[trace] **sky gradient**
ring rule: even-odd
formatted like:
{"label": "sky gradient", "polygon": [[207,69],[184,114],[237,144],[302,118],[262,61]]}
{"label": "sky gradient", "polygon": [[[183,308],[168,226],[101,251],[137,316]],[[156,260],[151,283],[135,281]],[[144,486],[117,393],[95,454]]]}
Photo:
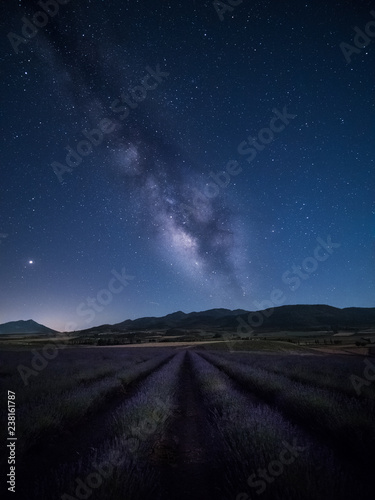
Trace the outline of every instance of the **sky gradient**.
{"label": "sky gradient", "polygon": [[287,1],[177,2],[76,0],[53,2],[2,1],[1,20],[2,173],[0,211],[0,322],[31,318],[61,332],[145,316],[160,316],[179,310],[187,312],[219,307],[255,310],[273,304],[327,304],[338,307],[374,307],[375,177],[374,173],[375,3],[366,1]]}

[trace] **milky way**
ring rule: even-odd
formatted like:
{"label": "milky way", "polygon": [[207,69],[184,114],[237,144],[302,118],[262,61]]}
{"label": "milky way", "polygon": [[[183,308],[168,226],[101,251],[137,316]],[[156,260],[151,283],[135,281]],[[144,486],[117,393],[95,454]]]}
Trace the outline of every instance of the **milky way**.
{"label": "milky way", "polygon": [[[245,296],[249,282],[245,283],[240,256],[246,253],[236,219],[225,197],[225,192],[204,195],[205,188],[211,181],[207,172],[201,173],[201,166],[189,161],[182,149],[174,145],[173,139],[159,138],[152,129],[152,114],[158,112],[147,98],[147,89],[143,100],[138,104],[134,97],[139,99],[143,96],[139,90],[133,95],[132,89],[142,87],[139,83],[147,72],[129,67],[117,81],[118,65],[111,49],[106,50],[95,42],[78,44],[75,49],[76,60],[67,67],[58,55],[64,50],[42,36],[40,53],[46,58],[54,75],[59,75],[59,93],[65,97],[66,105],[78,108],[82,121],[86,121],[92,125],[86,129],[91,130],[104,116],[112,119],[114,129],[108,136],[108,165],[122,183],[125,197],[136,201],[132,207],[134,216],[145,222],[164,258],[195,283],[214,293],[219,289],[221,295],[230,294]],[[97,90],[90,85],[92,73],[82,70],[91,54],[95,59],[95,74],[108,76],[104,79],[107,95],[120,97],[112,100],[109,107],[103,96],[103,89]],[[64,173],[63,182],[74,182],[74,178]],[[163,85],[174,85],[166,76],[166,82],[159,82],[161,92]],[[154,80],[146,82],[149,87],[158,87],[158,82]],[[166,66],[159,70],[169,76]]]}

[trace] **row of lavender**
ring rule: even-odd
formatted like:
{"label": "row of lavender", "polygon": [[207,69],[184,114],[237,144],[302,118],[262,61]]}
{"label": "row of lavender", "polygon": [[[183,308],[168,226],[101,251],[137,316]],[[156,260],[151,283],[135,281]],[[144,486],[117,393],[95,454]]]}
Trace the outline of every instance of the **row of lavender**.
{"label": "row of lavender", "polygon": [[[36,376],[30,378],[26,386],[23,382],[16,367],[12,362],[12,356],[6,361],[2,361],[0,368],[0,384],[16,393],[18,453],[18,459],[32,447],[56,434],[61,434],[74,426],[90,414],[105,406],[112,397],[123,394],[126,387],[133,382],[149,374],[168,360],[174,354],[165,350],[140,351],[119,349],[109,349],[105,352],[91,349],[60,350],[58,357]],[[18,366],[26,366],[30,359],[30,351],[17,352]],[[7,428],[3,424],[1,433]]]}
{"label": "row of lavender", "polygon": [[[295,381],[341,392],[350,397],[358,394],[371,411],[375,411],[375,384],[367,383],[361,383],[361,391],[356,391],[356,383],[360,381],[370,361],[362,357],[350,355],[312,354],[268,353],[235,352],[233,358],[238,362],[257,368],[261,368],[274,373],[284,375]],[[374,375],[374,369],[372,369],[372,378]],[[218,355],[221,351],[215,351]],[[225,357],[227,353],[223,353]]]}
{"label": "row of lavender", "polygon": [[180,352],[172,357],[168,362],[148,376],[139,386],[136,392],[129,398],[125,399],[123,403],[112,415],[108,426],[102,429],[103,438],[97,447],[94,440],[82,456],[71,460],[57,469],[53,474],[42,480],[35,486],[34,497],[40,499],[48,498],[52,490],[57,498],[66,499],[89,497],[93,499],[118,500],[126,498],[154,498],[158,487],[157,469],[152,466],[152,456],[157,442],[162,442],[167,431],[170,420],[173,419],[178,389],[178,382],[184,354]]}
{"label": "row of lavender", "polygon": [[[302,426],[296,423],[296,419],[287,417],[280,407],[287,408],[281,403],[291,404],[299,392],[300,402],[296,408],[289,407],[288,416],[303,409],[299,416],[312,421],[310,410],[323,404],[325,409],[329,411],[332,407],[326,407],[327,400],[320,399],[323,395],[305,387],[298,387],[284,377],[272,377],[268,372],[236,363],[232,354],[227,361],[221,356],[205,353],[201,355],[193,354],[196,376],[207,408],[210,412],[210,424],[218,430],[226,450],[222,458],[222,465],[226,472],[226,497],[238,500],[247,500],[260,495],[265,500],[270,499],[275,500],[288,498],[289,500],[314,499],[322,500],[335,498],[346,499],[360,498],[364,500],[372,497],[368,492],[368,483],[365,472],[344,458],[315,434],[308,431],[308,425]],[[233,380],[244,382],[251,391],[241,389]],[[331,415],[324,421],[329,423]]]}
{"label": "row of lavender", "polygon": [[[366,465],[367,461],[375,459],[375,425],[373,417],[373,399],[369,397],[358,397],[353,390],[353,395],[348,395],[338,390],[318,386],[313,383],[299,382],[288,377],[274,372],[270,369],[261,368],[250,361],[246,363],[236,361],[237,357],[230,354],[217,356],[212,354],[204,354],[214,364],[262,399],[280,408],[288,417],[321,434],[324,438],[334,442],[337,447],[344,448],[348,455],[354,454]],[[271,366],[278,366],[275,359]]]}

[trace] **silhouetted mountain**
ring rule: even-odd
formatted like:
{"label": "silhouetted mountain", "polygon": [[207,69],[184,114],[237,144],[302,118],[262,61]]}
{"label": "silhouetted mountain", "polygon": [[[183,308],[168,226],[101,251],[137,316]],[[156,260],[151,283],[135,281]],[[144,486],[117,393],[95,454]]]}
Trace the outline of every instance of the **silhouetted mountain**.
{"label": "silhouetted mountain", "polygon": [[49,334],[58,333],[58,332],[45,326],[38,323],[30,319],[31,320],[23,320],[8,322],[0,325],[0,334]]}
{"label": "silhouetted mountain", "polygon": [[[342,329],[353,329],[375,326],[375,308],[347,308],[341,309],[325,305],[293,305],[277,307],[273,310],[269,309],[260,312],[261,316],[257,313],[253,313],[253,317],[249,319],[249,313],[239,316],[242,320],[254,325],[254,329],[259,328],[255,325],[262,321],[260,328],[265,329],[285,330],[312,329],[310,330],[335,328]],[[226,321],[226,327],[234,326],[233,321]]]}
{"label": "silhouetted mountain", "polygon": [[[287,305],[261,311],[251,312],[240,309],[232,311],[228,309],[214,309],[198,312],[185,313],[180,311],[161,317],[147,317],[124,321],[113,325],[104,325],[88,329],[92,332],[115,331],[129,332],[143,330],[167,330],[175,328],[180,328],[185,330],[210,329],[227,329],[235,332],[239,326],[249,325],[248,330],[311,330],[336,328],[341,329],[347,328],[352,329],[370,327],[375,326],[375,308],[349,308],[341,309],[325,305]],[[245,332],[245,327],[240,331]]]}
{"label": "silhouetted mountain", "polygon": [[223,318],[231,318],[247,312],[243,310],[232,311],[228,309],[212,309],[207,311],[186,313],[180,311],[161,317],[147,317],[134,320],[128,320],[114,325],[112,325],[120,330],[155,329],[177,328],[192,329],[199,329],[210,328]]}

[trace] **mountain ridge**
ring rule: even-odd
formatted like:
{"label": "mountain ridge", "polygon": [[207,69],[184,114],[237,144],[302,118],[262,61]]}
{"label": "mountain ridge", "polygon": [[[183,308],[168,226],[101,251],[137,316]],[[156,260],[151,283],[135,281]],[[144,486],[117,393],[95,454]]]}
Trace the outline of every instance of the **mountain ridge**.
{"label": "mountain ridge", "polygon": [[0,325],[0,335],[17,334],[51,334],[58,333],[57,331],[38,323],[31,319],[27,320],[20,320],[7,322]]}
{"label": "mountain ridge", "polygon": [[285,305],[273,308],[256,311],[248,311],[241,309],[232,310],[221,308],[213,309],[197,312],[186,313],[179,311],[160,317],[143,317],[132,320],[128,319],[122,322],[111,325],[102,325],[80,331],[83,333],[87,331],[98,332],[111,330],[124,332],[155,329],[162,330],[180,328],[185,330],[202,329],[228,329],[235,330],[240,326],[246,324],[251,328],[258,329],[316,329],[320,328],[329,329],[333,327],[350,328],[359,328],[375,326],[375,308],[361,308],[357,307],[341,308],[322,304],[312,305],[298,304],[300,305]]}
{"label": "mountain ridge", "polygon": [[[174,329],[193,330],[216,329],[221,330],[225,329],[233,331],[239,330],[243,332],[257,330],[296,330],[300,329],[307,330],[344,328],[354,329],[375,326],[375,308],[367,308],[355,307],[339,308],[323,304],[310,305],[302,304],[286,305],[255,311],[247,311],[243,309],[232,310],[224,308],[217,308],[201,311],[193,311],[189,313],[178,311],[159,317],[154,316],[137,318],[133,320],[129,319],[113,324],[105,324],[77,331],[83,334],[89,332],[98,333],[111,331],[118,332],[129,332],[147,330],[166,330]],[[0,334],[51,334],[59,332],[38,323],[30,319],[8,322],[0,325]]]}

